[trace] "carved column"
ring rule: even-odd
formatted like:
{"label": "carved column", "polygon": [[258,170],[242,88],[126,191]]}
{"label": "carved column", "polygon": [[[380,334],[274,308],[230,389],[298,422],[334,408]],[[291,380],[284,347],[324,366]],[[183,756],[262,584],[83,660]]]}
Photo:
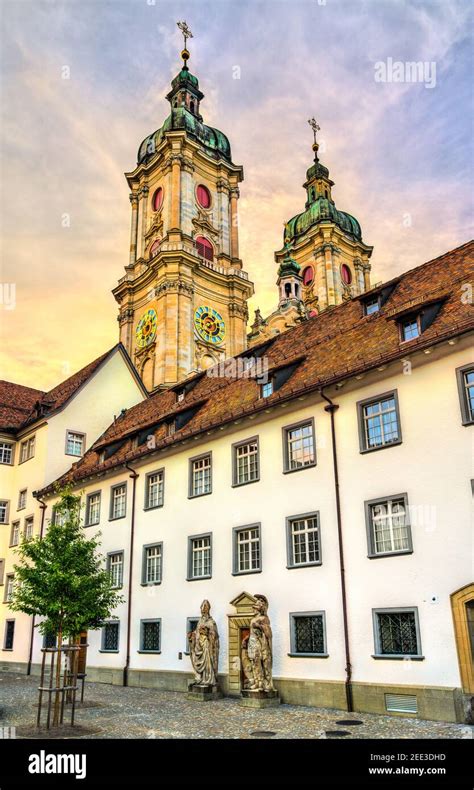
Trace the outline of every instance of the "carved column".
{"label": "carved column", "polygon": [[145,251],[145,237],[147,229],[147,218],[148,202],[149,186],[143,186],[141,190],[141,246],[141,257],[144,257]]}
{"label": "carved column", "polygon": [[138,220],[138,193],[131,193],[129,197],[132,206],[131,225],[130,254],[129,265],[133,266],[135,264],[137,255],[137,242]]}
{"label": "carved column", "polygon": [[239,259],[238,232],[238,215],[237,202],[240,193],[238,187],[233,187],[230,191],[230,202],[231,246],[231,259]]}
{"label": "carved column", "polygon": [[175,230],[180,228],[180,213],[181,191],[181,155],[173,155],[171,159],[172,166],[171,183],[171,229]]}
{"label": "carved column", "polygon": [[368,262],[363,265],[364,281],[364,286],[365,290],[369,290],[371,286],[370,280],[370,276],[371,266]]}
{"label": "carved column", "polygon": [[355,280],[355,284],[356,294],[364,293],[365,288],[364,281],[363,266],[362,261],[357,257],[354,261],[354,267],[356,276]]}
{"label": "carved column", "polygon": [[335,278],[334,275],[333,261],[332,244],[324,244],[324,254],[326,275],[328,307],[336,304]]}
{"label": "carved column", "polygon": [[220,252],[230,256],[230,230],[228,226],[229,220],[229,187],[227,182],[220,178],[216,183],[218,195],[218,222],[219,238]]}

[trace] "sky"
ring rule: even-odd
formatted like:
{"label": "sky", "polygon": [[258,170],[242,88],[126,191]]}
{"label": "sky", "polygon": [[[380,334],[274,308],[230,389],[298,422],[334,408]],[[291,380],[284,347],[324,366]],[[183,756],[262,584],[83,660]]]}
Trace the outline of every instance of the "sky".
{"label": "sky", "polygon": [[[165,96],[180,65],[181,36],[175,22],[184,18],[192,30],[190,69],[199,79],[205,98],[200,107],[205,122],[222,130],[230,139],[234,163],[243,165],[245,175],[239,203],[240,256],[256,287],[249,309],[269,313],[277,303],[275,250],[282,248],[283,222],[304,209],[305,195],[302,185],[312,160],[312,134],[306,120],[314,115],[319,123],[320,160],[330,169],[336,206],[358,217],[366,244],[373,245],[372,282],[381,282],[472,239],[472,3],[468,0],[278,0],[166,2],[154,0],[3,0],[0,6],[1,81],[0,378],[47,390],[118,342],[117,306],[111,292],[127,264],[130,223],[129,191],[123,173],[134,169],[139,142],[162,124],[170,109]],[[423,78],[413,81],[403,65],[408,62],[423,63]],[[401,81],[394,81],[393,63],[402,63]]]}

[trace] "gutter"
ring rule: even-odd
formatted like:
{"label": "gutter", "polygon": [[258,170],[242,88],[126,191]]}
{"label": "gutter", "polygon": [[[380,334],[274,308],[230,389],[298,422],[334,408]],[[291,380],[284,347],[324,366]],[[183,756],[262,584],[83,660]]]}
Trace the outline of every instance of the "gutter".
{"label": "gutter", "polygon": [[331,420],[331,430],[335,492],[338,536],[340,579],[342,602],[345,656],[346,662],[345,672],[346,672],[345,686],[347,709],[348,712],[353,712],[352,670],[349,639],[348,616],[343,545],[342,524],[337,452],[335,425],[335,412],[339,409],[339,405],[332,402],[324,393],[322,387],[319,392],[328,405],[324,407],[325,411],[329,412]]}
{"label": "gutter", "polygon": [[[33,647],[34,641],[35,618],[35,614],[32,615],[30,636],[29,653],[27,667],[27,676],[31,675]],[[41,512],[41,516],[40,533],[39,538],[41,541],[43,537],[45,514],[47,507],[46,503],[40,499],[36,492],[33,492],[33,496],[40,504]]]}
{"label": "gutter", "polygon": [[126,464],[124,466],[131,472],[130,477],[132,480],[132,507],[131,520],[130,543],[129,577],[128,592],[127,634],[126,645],[127,645],[126,662],[123,671],[123,686],[128,686],[128,680],[130,664],[131,619],[132,601],[132,581],[133,559],[134,542],[135,520],[136,481],[139,475],[130,465]]}

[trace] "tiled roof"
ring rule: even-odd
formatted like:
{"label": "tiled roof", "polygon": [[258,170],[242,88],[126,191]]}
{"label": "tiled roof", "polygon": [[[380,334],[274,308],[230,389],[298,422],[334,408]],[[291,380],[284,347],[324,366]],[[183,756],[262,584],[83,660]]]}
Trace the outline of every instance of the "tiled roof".
{"label": "tiled roof", "polygon": [[[0,430],[10,433],[14,433],[36,421],[41,416],[48,416],[62,408],[99,367],[118,347],[117,345],[49,391],[45,392],[6,381],[0,381]],[[37,404],[41,408],[36,408]]]}
{"label": "tiled roof", "polygon": [[[270,371],[293,363],[296,369],[281,388],[268,398],[261,399],[259,384],[252,377],[198,375],[196,385],[187,393],[183,402],[177,403],[179,385],[172,390],[161,391],[133,407],[113,423],[78,463],[61,478],[61,482],[78,482],[87,477],[141,457],[158,448],[166,446],[281,402],[405,356],[411,352],[474,329],[473,307],[463,296],[462,284],[471,282],[474,275],[474,242],[470,242],[393,279],[394,288],[380,311],[368,316],[364,315],[360,296],[322,313],[274,338],[264,351]],[[443,304],[433,321],[418,338],[401,344],[397,322],[393,316],[438,301]],[[199,403],[200,407],[185,426],[171,435],[167,423],[173,413]],[[154,447],[134,441],[133,435],[147,430],[154,436]],[[99,458],[100,450],[113,443],[118,443],[101,464]],[[258,345],[246,352],[250,356],[257,354]]]}

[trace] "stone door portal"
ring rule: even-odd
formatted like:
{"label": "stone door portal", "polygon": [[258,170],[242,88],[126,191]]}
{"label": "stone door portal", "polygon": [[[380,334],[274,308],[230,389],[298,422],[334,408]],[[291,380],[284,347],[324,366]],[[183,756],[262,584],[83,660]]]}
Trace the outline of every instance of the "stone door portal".
{"label": "stone door portal", "polygon": [[229,672],[229,696],[239,696],[243,687],[244,677],[242,669],[241,654],[241,645],[242,641],[250,632],[250,622],[253,616],[253,609],[256,599],[248,593],[243,592],[229,603],[236,608],[236,613],[228,616]]}

